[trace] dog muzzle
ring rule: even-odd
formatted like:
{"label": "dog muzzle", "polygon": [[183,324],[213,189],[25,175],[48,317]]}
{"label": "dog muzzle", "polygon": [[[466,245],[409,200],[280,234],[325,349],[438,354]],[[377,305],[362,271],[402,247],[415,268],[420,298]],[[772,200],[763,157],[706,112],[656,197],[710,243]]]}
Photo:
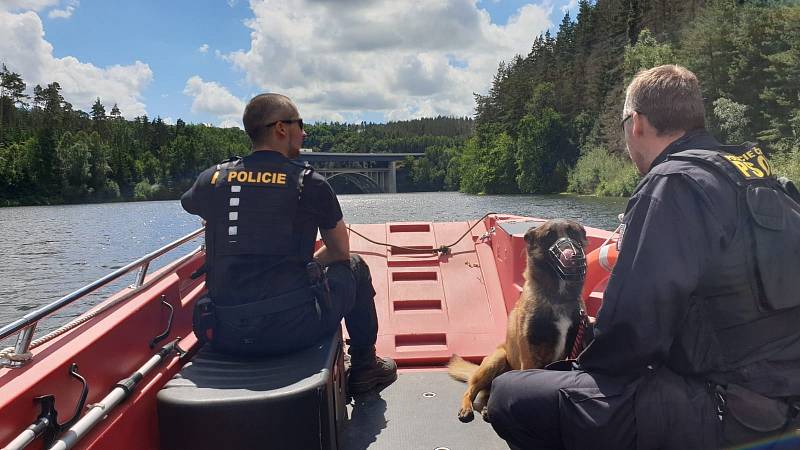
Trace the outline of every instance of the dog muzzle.
{"label": "dog muzzle", "polygon": [[585,277],[587,268],[585,253],[581,244],[573,239],[564,237],[557,240],[548,250],[548,262],[563,280],[574,281],[583,281]]}

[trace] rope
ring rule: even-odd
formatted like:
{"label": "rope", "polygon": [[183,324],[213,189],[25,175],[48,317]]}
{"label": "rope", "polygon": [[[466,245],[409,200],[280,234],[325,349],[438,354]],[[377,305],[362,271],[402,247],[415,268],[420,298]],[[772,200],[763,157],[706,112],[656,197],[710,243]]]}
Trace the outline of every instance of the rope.
{"label": "rope", "polygon": [[[127,299],[127,296],[123,296],[115,300],[90,313],[80,317],[47,334],[35,340],[30,344],[29,349],[35,348],[71,330],[102,313],[115,306],[122,301]],[[0,360],[5,359],[12,361],[28,361],[33,358],[33,354],[29,351],[21,354],[17,354],[14,347],[8,347],[0,351]]]}
{"label": "rope", "polygon": [[451,248],[457,244],[472,231],[472,229],[484,220],[488,216],[497,213],[489,212],[476,221],[464,234],[451,244],[447,245],[443,245],[435,249],[424,249],[409,247],[399,246],[373,240],[354,230],[348,225],[348,230],[369,242],[378,245],[405,250],[414,253],[427,253],[450,254]]}

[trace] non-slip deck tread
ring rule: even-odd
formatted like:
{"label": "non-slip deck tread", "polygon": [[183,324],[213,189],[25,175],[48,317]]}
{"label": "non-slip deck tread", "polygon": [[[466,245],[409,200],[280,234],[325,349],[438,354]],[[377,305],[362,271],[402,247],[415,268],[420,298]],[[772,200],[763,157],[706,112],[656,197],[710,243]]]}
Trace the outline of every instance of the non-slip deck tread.
{"label": "non-slip deck tread", "polygon": [[[342,434],[342,449],[347,450],[431,450],[439,448],[447,448],[451,450],[490,450],[509,449],[504,441],[497,436],[490,424],[484,422],[477,413],[474,422],[463,424],[456,418],[459,402],[466,385],[450,378],[444,371],[428,372],[402,372],[397,381],[379,393],[371,393],[356,397],[348,407],[349,417]],[[423,393],[435,393],[432,397]]]}

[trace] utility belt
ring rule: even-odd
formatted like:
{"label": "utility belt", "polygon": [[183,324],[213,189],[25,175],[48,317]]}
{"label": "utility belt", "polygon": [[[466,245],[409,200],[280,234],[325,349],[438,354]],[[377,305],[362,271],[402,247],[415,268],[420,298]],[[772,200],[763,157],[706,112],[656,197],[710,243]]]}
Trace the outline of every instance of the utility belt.
{"label": "utility belt", "polygon": [[800,423],[800,397],[778,398],[772,398],[764,396],[736,384],[720,385],[708,380],[707,387],[715,402],[717,417],[721,423],[722,437],[724,445],[738,445],[778,435],[795,429]]}
{"label": "utility belt", "polygon": [[307,264],[306,268],[308,276],[309,285],[275,296],[260,301],[233,306],[220,306],[215,304],[212,299],[206,296],[198,300],[193,311],[193,329],[201,344],[213,341],[214,330],[222,323],[231,328],[247,328],[248,320],[277,313],[298,307],[310,302],[314,302],[317,315],[321,317],[324,311],[329,310],[331,301],[329,284],[323,267],[315,261]]}

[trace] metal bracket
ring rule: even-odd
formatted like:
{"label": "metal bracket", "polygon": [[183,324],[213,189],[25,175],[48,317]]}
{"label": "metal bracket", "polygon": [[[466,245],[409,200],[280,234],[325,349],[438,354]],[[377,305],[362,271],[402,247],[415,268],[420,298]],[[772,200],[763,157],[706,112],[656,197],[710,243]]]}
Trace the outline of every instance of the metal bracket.
{"label": "metal bracket", "polygon": [[149,346],[151,349],[155,348],[156,344],[166,338],[170,334],[173,321],[174,311],[174,307],[170,303],[166,301],[166,295],[162,293],[160,300],[162,305],[166,306],[169,310],[169,315],[166,329],[160,334],[155,337],[150,341]]}
{"label": "metal bracket", "polygon": [[149,267],[149,262],[146,262],[141,265],[137,274],[135,283],[129,286],[131,289],[135,289],[141,287],[144,283],[145,278]]}
{"label": "metal bracket", "polygon": [[42,412],[37,420],[37,424],[42,424],[43,430],[44,448],[49,448],[55,441],[60,433],[75,424],[79,419],[86,402],[88,394],[88,384],[84,377],[77,372],[78,368],[77,363],[72,363],[69,370],[70,375],[78,380],[82,385],[82,389],[81,394],[72,417],[62,425],[57,422],[57,412],[55,408],[55,399],[53,395],[47,395],[35,398],[41,404]]}

